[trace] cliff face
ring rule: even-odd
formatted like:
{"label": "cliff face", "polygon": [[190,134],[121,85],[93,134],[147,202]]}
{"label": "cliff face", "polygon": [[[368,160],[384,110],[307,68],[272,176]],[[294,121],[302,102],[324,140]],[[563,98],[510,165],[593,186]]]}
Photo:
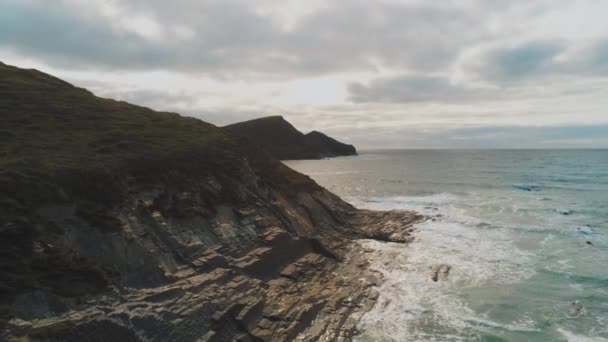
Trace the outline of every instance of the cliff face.
{"label": "cliff face", "polygon": [[375,213],[358,211],[305,176],[295,172],[244,140],[202,121],[100,98],[39,71],[21,69],[0,64],[0,203],[0,335],[0,340],[26,337],[33,341],[95,340],[106,341],[290,340],[298,336],[330,340],[352,332],[355,308],[373,303],[373,275],[360,282],[360,272],[340,265],[355,262],[348,252],[353,238],[368,237],[407,241],[410,223],[418,217],[410,213]]}
{"label": "cliff face", "polygon": [[305,135],[299,131],[288,122],[282,116],[272,116],[238,123],[226,126],[223,128],[235,135],[244,137],[248,139],[270,153],[274,157],[281,160],[294,159],[317,159],[329,157],[352,155],[357,155],[354,146],[341,143],[319,132],[314,131]]}

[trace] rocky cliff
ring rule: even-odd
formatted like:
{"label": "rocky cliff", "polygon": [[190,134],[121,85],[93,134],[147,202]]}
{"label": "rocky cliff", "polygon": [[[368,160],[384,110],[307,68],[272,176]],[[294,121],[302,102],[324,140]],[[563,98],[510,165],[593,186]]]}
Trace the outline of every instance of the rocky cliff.
{"label": "rocky cliff", "polygon": [[411,223],[419,217],[411,212],[373,212],[357,210],[304,176],[292,170],[244,140],[202,121],[101,98],[44,73],[0,64],[0,216],[0,340],[28,341],[287,341],[299,338],[306,340],[349,340],[361,312],[375,301],[373,286],[378,277],[368,272],[353,240],[360,238],[408,241]]}
{"label": "rocky cliff", "polygon": [[317,159],[329,157],[356,155],[357,153],[353,145],[344,144],[317,131],[311,132],[305,135],[294,127],[281,116],[272,116],[246,121],[226,126],[223,128],[235,135],[247,138],[254,144],[259,146],[270,153],[274,157],[281,160],[296,159]]}

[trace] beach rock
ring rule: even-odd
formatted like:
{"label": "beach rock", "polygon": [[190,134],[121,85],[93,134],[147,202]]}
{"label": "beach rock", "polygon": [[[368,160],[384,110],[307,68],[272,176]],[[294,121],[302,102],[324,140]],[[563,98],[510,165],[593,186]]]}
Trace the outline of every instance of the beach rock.
{"label": "beach rock", "polygon": [[450,270],[451,270],[451,266],[445,264],[441,264],[432,267],[431,275],[431,279],[435,282],[439,281],[440,280],[445,280],[449,274]]}
{"label": "beach rock", "polygon": [[581,235],[592,235],[594,232],[592,227],[587,225],[583,225],[585,226],[580,226],[576,228],[577,233]]}
{"label": "beach rock", "polygon": [[512,185],[514,188],[526,191],[540,191],[541,189],[541,187],[537,185],[517,183]]}
{"label": "beach rock", "polygon": [[565,315],[569,318],[576,318],[587,315],[587,311],[586,307],[579,301],[577,300],[575,301],[570,303],[567,314]]}

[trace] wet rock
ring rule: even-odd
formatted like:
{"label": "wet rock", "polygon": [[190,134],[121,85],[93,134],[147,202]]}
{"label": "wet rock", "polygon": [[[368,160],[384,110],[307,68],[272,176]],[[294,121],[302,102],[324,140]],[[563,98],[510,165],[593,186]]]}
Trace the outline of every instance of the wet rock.
{"label": "wet rock", "polygon": [[586,307],[579,301],[577,300],[575,301],[570,303],[569,307],[568,308],[567,317],[570,318],[576,318],[587,315],[587,311]]}
{"label": "wet rock", "polygon": [[451,266],[444,264],[443,264],[432,267],[431,275],[431,279],[435,282],[439,281],[440,280],[445,280],[449,274],[450,270],[451,270]]}
{"label": "wet rock", "polygon": [[541,189],[541,187],[537,185],[529,184],[517,183],[519,184],[514,184],[512,185],[514,188],[526,191],[540,191]]}
{"label": "wet rock", "polygon": [[588,225],[583,225],[585,226],[580,226],[576,228],[577,233],[581,235],[592,235],[594,232],[592,227]]}

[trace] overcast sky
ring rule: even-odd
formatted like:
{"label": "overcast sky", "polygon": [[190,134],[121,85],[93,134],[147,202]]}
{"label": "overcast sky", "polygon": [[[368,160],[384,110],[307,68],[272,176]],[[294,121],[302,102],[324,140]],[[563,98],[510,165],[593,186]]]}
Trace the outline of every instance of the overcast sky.
{"label": "overcast sky", "polygon": [[393,0],[375,1],[259,0],[0,0],[0,61],[22,67],[33,67],[53,74],[104,97],[120,99],[161,110],[175,111],[221,125],[267,115],[282,115],[302,131],[318,129],[361,148],[435,148],[608,147],[608,0],[451,0],[439,1]]}

